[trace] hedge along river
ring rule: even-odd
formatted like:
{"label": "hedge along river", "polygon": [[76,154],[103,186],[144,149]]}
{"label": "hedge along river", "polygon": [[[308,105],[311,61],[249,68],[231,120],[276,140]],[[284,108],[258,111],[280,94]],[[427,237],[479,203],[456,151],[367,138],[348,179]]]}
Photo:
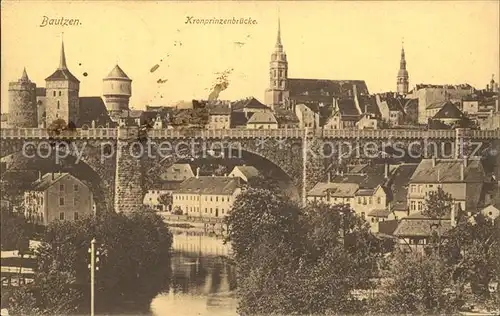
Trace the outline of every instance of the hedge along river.
{"label": "hedge along river", "polygon": [[202,229],[183,229],[170,227],[174,236],[172,248],[173,249],[171,266],[172,276],[169,288],[155,297],[152,302],[150,307],[152,315],[157,316],[185,315],[216,316],[236,316],[237,302],[234,291],[236,287],[236,276],[234,267],[228,262],[227,257],[230,253],[230,246],[223,243],[222,237],[209,233]]}

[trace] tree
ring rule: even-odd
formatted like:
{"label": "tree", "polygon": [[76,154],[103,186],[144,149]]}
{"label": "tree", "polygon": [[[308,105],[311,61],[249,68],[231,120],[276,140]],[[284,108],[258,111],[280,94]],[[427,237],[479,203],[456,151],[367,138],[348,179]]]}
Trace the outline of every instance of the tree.
{"label": "tree", "polygon": [[68,127],[68,125],[65,120],[60,118],[53,121],[47,127],[49,134],[59,135],[62,131],[67,129]]}
{"label": "tree", "polygon": [[[90,299],[88,289],[90,283],[88,266],[89,262],[88,250],[91,239],[95,236],[100,254],[99,270],[96,277],[96,310],[103,312],[119,312],[126,302],[133,301],[139,306],[147,306],[152,298],[167,286],[169,278],[170,256],[170,249],[172,242],[172,236],[161,217],[153,212],[142,210],[137,210],[128,215],[112,213],[105,213],[98,217],[89,217],[76,221],[56,221],[49,225],[43,241],[37,250],[38,266],[35,276],[35,283],[26,287],[20,287],[19,291],[31,292],[36,303],[34,308],[47,314],[54,314],[59,309],[58,313],[66,314],[87,312]],[[10,307],[16,307],[13,302]]]}
{"label": "tree", "polygon": [[257,314],[320,314],[356,311],[356,303],[351,294],[352,289],[366,287],[366,282],[376,271],[376,254],[378,248],[374,239],[372,245],[367,224],[346,205],[329,206],[322,204],[313,204],[304,209],[283,195],[268,190],[249,187],[239,195],[227,220],[229,231],[227,240],[231,242],[237,268],[239,304],[238,313],[242,315]]}
{"label": "tree", "polygon": [[449,294],[451,285],[451,275],[449,269],[438,255],[434,253],[430,255],[412,252],[406,253],[399,251],[394,254],[394,258],[391,263],[391,267],[386,279],[386,284],[380,289],[383,294],[375,298],[374,302],[370,302],[373,307],[373,312],[385,314],[422,314],[426,315],[442,313],[449,313],[460,307],[459,302]]}
{"label": "tree", "polygon": [[488,288],[489,283],[500,275],[500,233],[500,224],[497,218],[495,222],[479,213],[477,213],[472,221],[462,215],[457,225],[448,233],[448,238],[443,247],[444,249],[443,253],[447,263],[452,267],[453,273],[453,279],[457,287],[457,292],[461,294],[465,284],[470,283],[471,287],[473,293],[487,299],[490,295]]}
{"label": "tree", "polygon": [[451,195],[443,190],[441,187],[438,187],[437,191],[431,191],[425,201],[424,209],[422,214],[429,217],[433,219],[439,219],[445,216],[450,214],[452,209],[453,199]]}
{"label": "tree", "polygon": [[1,250],[26,250],[29,246],[30,231],[29,226],[30,226],[22,215],[15,213],[10,210],[4,210],[2,207],[1,216],[1,229],[2,233],[1,244]]}
{"label": "tree", "polygon": [[167,208],[173,204],[173,197],[171,193],[167,193],[159,196],[158,201],[162,204]]}

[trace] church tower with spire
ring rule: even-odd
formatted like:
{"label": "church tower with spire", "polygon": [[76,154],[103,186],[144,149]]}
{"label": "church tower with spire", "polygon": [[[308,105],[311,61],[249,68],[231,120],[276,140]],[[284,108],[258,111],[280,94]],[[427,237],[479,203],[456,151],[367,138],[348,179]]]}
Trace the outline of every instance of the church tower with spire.
{"label": "church tower with spire", "polygon": [[69,70],[66,63],[66,58],[64,48],[64,43],[62,40],[59,66],[52,75],[46,78],[46,95],[45,118],[45,122],[48,127],[54,120],[62,119],[70,126],[77,126],[79,114],[79,81]]}
{"label": "church tower with spire", "polygon": [[10,82],[8,91],[9,97],[9,106],[8,123],[10,127],[25,128],[36,128],[38,124],[36,96],[36,83],[31,82],[27,74],[26,69],[24,69],[21,78],[16,82]]}
{"label": "church tower with spire", "polygon": [[407,95],[409,90],[409,77],[408,72],[406,69],[406,64],[404,47],[402,45],[401,53],[400,68],[398,72],[397,81],[397,93],[400,95]]}
{"label": "church tower with spire", "polygon": [[278,29],[276,43],[274,49],[274,51],[271,56],[270,67],[270,83],[268,88],[265,93],[265,103],[272,108],[277,105],[281,105],[286,98],[288,98],[288,85],[287,81],[288,75],[288,65],[286,53],[285,54],[281,40],[280,20],[278,18]]}

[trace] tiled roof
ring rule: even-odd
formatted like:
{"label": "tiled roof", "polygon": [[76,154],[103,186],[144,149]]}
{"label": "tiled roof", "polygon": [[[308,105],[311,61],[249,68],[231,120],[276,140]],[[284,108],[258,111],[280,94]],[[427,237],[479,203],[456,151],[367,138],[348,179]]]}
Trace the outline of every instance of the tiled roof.
{"label": "tiled roof", "polygon": [[69,175],[69,173],[57,173],[51,174],[53,173],[47,173],[40,179],[35,181],[33,184],[32,190],[35,191],[44,191],[63,178]]}
{"label": "tiled roof", "polygon": [[299,121],[296,115],[293,111],[285,109],[276,109],[275,112],[275,116],[279,124],[283,124],[298,123]]}
{"label": "tiled roof", "polygon": [[339,183],[357,183],[360,187],[365,188],[369,188],[374,189],[380,185],[384,185],[386,181],[385,176],[385,165],[381,164],[375,164],[377,165],[368,166],[363,170],[363,174],[359,174],[355,175],[351,174],[337,175],[331,179],[332,182]]}
{"label": "tiled roof", "polygon": [[443,108],[444,105],[452,102],[446,101],[436,101],[427,106],[426,110],[435,109],[439,109]]}
{"label": "tiled roof", "polygon": [[392,212],[387,209],[375,209],[368,213],[368,216],[377,217],[388,217],[391,213]]}
{"label": "tiled roof", "polygon": [[57,69],[54,73],[45,79],[46,81],[50,81],[67,80],[79,83],[80,81],[66,68],[60,68],[62,69]]}
{"label": "tiled roof", "polygon": [[228,195],[233,194],[236,189],[240,186],[239,178],[229,177],[219,177],[202,176],[198,177],[193,177],[186,180],[182,182],[178,190],[173,193],[190,194],[195,194]]}
{"label": "tiled roof", "polygon": [[144,111],[140,110],[125,110],[120,113],[120,118],[140,118],[143,114]]}
{"label": "tiled roof", "polygon": [[265,105],[253,97],[252,97],[240,100],[234,102],[231,107],[233,111],[239,111],[245,109],[245,108],[250,109],[269,109],[269,107]]}
{"label": "tiled roof", "polygon": [[277,121],[273,113],[269,112],[255,112],[249,119],[246,124],[277,124]]}
{"label": "tiled roof", "polygon": [[[238,112],[235,111],[231,112],[230,120],[231,128],[246,126],[248,120],[247,118],[247,114],[243,112]],[[252,113],[248,113],[248,117],[250,117],[254,114]]]}
{"label": "tiled roof", "polygon": [[374,96],[362,95],[358,95],[358,100],[361,111],[365,111],[366,108],[366,113],[369,113],[374,115],[377,117],[381,117],[381,113],[375,98]]}
{"label": "tiled roof", "polygon": [[368,95],[369,93],[365,81],[361,80],[330,80],[310,79],[288,78],[288,84],[290,92],[290,98],[293,99],[299,96],[306,96],[311,99],[318,97],[320,98],[338,96],[344,96],[353,95],[353,85],[356,85],[358,93]]}
{"label": "tiled roof", "polygon": [[98,127],[100,126],[105,127],[112,127],[116,124],[110,118],[104,102],[101,97],[80,97],[79,100],[80,108],[78,125],[80,126],[87,125],[91,128],[92,121],[95,121],[95,126]]}
{"label": "tiled roof", "polygon": [[36,96],[46,96],[46,88],[42,87],[36,87]]}
{"label": "tiled roof", "polygon": [[406,163],[398,166],[394,171],[391,176],[390,185],[389,183],[390,188],[389,193],[390,191],[391,208],[394,210],[408,210],[407,200],[408,186],[411,176],[419,165],[416,163]]}
{"label": "tiled roof", "polygon": [[255,167],[251,166],[235,166],[233,170],[237,168],[247,179],[254,177],[256,177],[260,175],[260,173]]}
{"label": "tiled roof", "polygon": [[406,101],[400,98],[388,98],[385,100],[389,109],[389,111],[396,111],[403,112],[404,110],[404,102]]}
{"label": "tiled roof", "polygon": [[479,160],[471,159],[467,162],[467,167],[464,167],[464,180],[461,182],[461,167],[463,164],[463,160],[459,159],[436,159],[434,168],[432,159],[423,159],[413,174],[410,181],[412,183],[452,183],[457,182],[480,183],[485,182],[486,178],[482,164]]}
{"label": "tiled roof", "polygon": [[155,183],[150,190],[155,190],[170,191],[174,191],[179,189],[182,182],[183,181],[159,181]]}
{"label": "tiled roof", "polygon": [[375,194],[375,189],[363,189],[365,188],[361,189],[361,187],[356,193],[355,195],[358,196],[373,196],[374,192]]}
{"label": "tiled roof", "polygon": [[128,79],[130,80],[128,76],[125,73],[119,66],[120,65],[116,65],[107,76],[106,78],[117,78]]}
{"label": "tiled roof", "polygon": [[452,90],[451,89],[459,90],[457,89],[464,90],[470,90],[474,88],[470,85],[466,83],[465,84],[453,85],[444,85],[424,84],[417,84],[416,86],[416,90],[424,89],[425,88],[444,89],[444,88]]}
{"label": "tiled roof", "polygon": [[436,119],[460,119],[464,117],[464,114],[458,108],[458,107],[451,103],[446,103],[433,118]]}
{"label": "tiled roof", "polygon": [[160,178],[165,181],[177,181],[183,178],[179,178],[182,177],[190,178],[194,176],[194,174],[190,164],[184,163],[179,163],[171,165],[167,168],[165,172],[160,175]]}
{"label": "tiled roof", "polygon": [[208,111],[209,115],[229,115],[231,114],[231,110],[229,105],[227,104],[212,104],[208,106]]}
{"label": "tiled roof", "polygon": [[394,235],[400,237],[430,237],[433,230],[437,230],[439,232],[444,235],[452,228],[450,219],[443,219],[439,220],[426,217],[419,213],[417,213],[402,219],[400,223],[394,232]]}
{"label": "tiled roof", "polygon": [[319,182],[308,192],[308,196],[320,196],[322,197],[327,196],[327,191],[333,197],[354,197],[355,194],[359,187],[359,185],[355,183],[338,183],[328,182],[330,183],[323,182]]}
{"label": "tiled roof", "polygon": [[341,99],[337,101],[337,104],[341,115],[345,118],[350,117],[357,120],[358,119],[360,114],[353,99]]}

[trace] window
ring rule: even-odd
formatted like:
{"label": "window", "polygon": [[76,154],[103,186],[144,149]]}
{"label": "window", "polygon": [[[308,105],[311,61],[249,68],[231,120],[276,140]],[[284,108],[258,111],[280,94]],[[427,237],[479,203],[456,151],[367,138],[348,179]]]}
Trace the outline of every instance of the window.
{"label": "window", "polygon": [[415,211],[416,209],[416,201],[411,201],[410,204],[410,209],[411,211]]}
{"label": "window", "polygon": [[369,204],[372,204],[373,202],[373,201],[372,197],[369,197]]}
{"label": "window", "polygon": [[205,208],[205,213],[207,213],[207,208]]}
{"label": "window", "polygon": [[53,91],[53,95],[55,98],[56,94],[56,91]]}
{"label": "window", "polygon": [[60,117],[58,116],[60,115],[56,113],[56,118]]}
{"label": "window", "polygon": [[210,208],[210,214],[212,214],[212,208]]}
{"label": "window", "polygon": [[218,202],[218,196],[216,196],[216,202]]}
{"label": "window", "polygon": [[78,212],[75,212],[74,215],[74,220],[78,220],[79,219],[79,215]]}
{"label": "window", "polygon": [[418,201],[418,209],[419,211],[423,210],[423,202],[422,201]]}
{"label": "window", "polygon": [[361,204],[362,202],[362,201],[361,197],[358,197],[358,204]]}
{"label": "window", "polygon": [[60,102],[58,99],[57,104],[57,109],[60,109]]}
{"label": "window", "polygon": [[64,192],[64,184],[60,184],[59,189],[60,187],[60,192]]}
{"label": "window", "polygon": [[377,197],[377,204],[381,204],[381,197]]}
{"label": "window", "polygon": [[213,197],[211,195],[210,200],[211,201],[213,201]]}
{"label": "window", "polygon": [[59,96],[62,96],[62,91],[59,91]]}
{"label": "window", "polygon": [[411,192],[414,193],[416,192],[416,186],[415,185],[411,185]]}
{"label": "window", "polygon": [[73,205],[76,206],[77,204],[77,200],[76,196],[73,196]]}
{"label": "window", "polygon": [[65,197],[60,197],[59,200],[59,204],[60,206],[64,206],[64,201],[65,203],[64,198]]}
{"label": "window", "polygon": [[374,223],[375,222],[375,218],[371,218],[371,222]]}
{"label": "window", "polygon": [[65,215],[64,212],[60,212],[59,217],[60,220],[64,220],[65,219]]}
{"label": "window", "polygon": [[362,212],[361,215],[361,216],[364,220],[365,216],[365,212]]}
{"label": "window", "polygon": [[76,183],[74,186],[74,191],[77,192],[78,190],[78,186]]}

